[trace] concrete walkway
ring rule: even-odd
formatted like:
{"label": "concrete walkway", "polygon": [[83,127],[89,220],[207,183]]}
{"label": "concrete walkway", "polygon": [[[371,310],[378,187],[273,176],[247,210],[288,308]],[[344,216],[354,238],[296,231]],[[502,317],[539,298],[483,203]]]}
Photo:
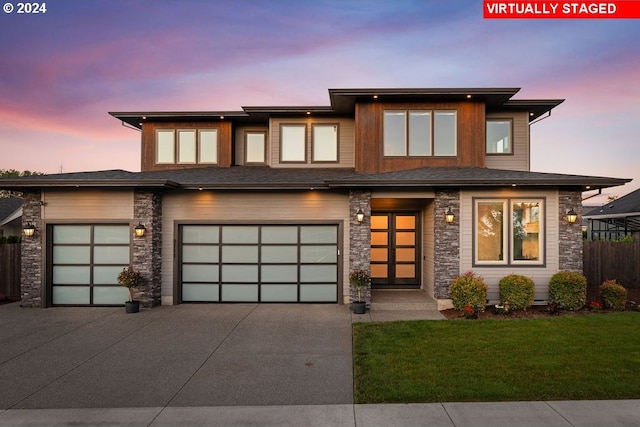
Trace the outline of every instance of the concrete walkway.
{"label": "concrete walkway", "polygon": [[[640,426],[639,401],[452,403],[389,405],[353,405],[353,390],[351,322],[401,320],[409,314],[391,311],[352,315],[346,305],[186,305],[156,308],[133,315],[125,313],[123,308],[82,308],[22,309],[16,303],[0,306],[0,426],[75,425],[190,425],[253,426],[257,425],[354,426],[424,425],[445,426]],[[412,318],[439,318],[438,312],[408,315]]]}

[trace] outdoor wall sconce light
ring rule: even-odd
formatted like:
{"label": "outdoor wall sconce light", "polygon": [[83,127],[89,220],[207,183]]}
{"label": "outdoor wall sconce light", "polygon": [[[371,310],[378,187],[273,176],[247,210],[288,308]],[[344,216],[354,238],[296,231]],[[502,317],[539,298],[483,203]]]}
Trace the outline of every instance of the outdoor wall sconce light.
{"label": "outdoor wall sconce light", "polygon": [[23,229],[23,232],[26,237],[30,237],[34,236],[35,232],[35,227],[32,223],[28,223]]}
{"label": "outdoor wall sconce light", "polygon": [[573,211],[573,208],[569,210],[566,215],[567,222],[570,224],[574,224],[577,220],[578,216],[574,210]]}
{"label": "outdoor wall sconce light", "polygon": [[139,238],[144,237],[146,230],[145,226],[143,224],[139,223],[135,228],[134,230],[135,232],[135,236]]}
{"label": "outdoor wall sconce light", "polygon": [[356,218],[359,223],[362,223],[364,220],[365,215],[362,209],[360,208],[359,208],[356,214]]}
{"label": "outdoor wall sconce light", "polygon": [[450,206],[445,214],[445,219],[448,224],[452,224],[453,223],[455,219],[455,215],[452,210]]}

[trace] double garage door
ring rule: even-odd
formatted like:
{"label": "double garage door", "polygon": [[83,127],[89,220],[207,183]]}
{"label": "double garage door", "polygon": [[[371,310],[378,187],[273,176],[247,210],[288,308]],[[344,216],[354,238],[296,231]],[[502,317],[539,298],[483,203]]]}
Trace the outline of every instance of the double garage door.
{"label": "double garage door", "polygon": [[184,224],[179,226],[178,287],[180,302],[329,302],[334,303],[338,301],[339,251],[339,224],[308,224],[206,225]]}

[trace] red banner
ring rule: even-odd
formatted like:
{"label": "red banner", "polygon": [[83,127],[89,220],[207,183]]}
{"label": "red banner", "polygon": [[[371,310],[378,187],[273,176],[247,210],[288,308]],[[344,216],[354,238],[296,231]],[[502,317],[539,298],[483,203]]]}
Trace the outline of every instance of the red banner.
{"label": "red banner", "polygon": [[640,18],[640,1],[633,0],[603,1],[551,1],[547,0],[537,1],[508,1],[484,0],[483,7],[484,19],[636,19]]}

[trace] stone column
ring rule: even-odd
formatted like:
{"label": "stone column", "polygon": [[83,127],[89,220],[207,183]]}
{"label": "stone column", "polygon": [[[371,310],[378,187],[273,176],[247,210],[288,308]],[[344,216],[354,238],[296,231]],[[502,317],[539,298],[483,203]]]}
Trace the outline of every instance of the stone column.
{"label": "stone column", "polygon": [[[370,275],[371,225],[371,193],[360,191],[350,191],[349,196],[349,218],[350,232],[349,236],[350,242],[349,267],[349,272],[360,269],[365,271]],[[364,298],[366,302],[371,302],[371,291],[370,286],[364,291]],[[365,214],[363,222],[358,222],[355,215],[360,208]],[[355,291],[354,293],[347,279],[345,286],[349,286],[351,299],[352,301],[356,299]]]}
{"label": "stone column", "polygon": [[[458,190],[436,191],[435,198],[434,225],[434,297],[440,299],[445,299],[450,297],[450,286],[452,282],[460,273],[460,196]],[[445,221],[445,213],[451,208],[455,216],[454,222],[450,224]]]}
{"label": "stone column", "polygon": [[44,290],[43,277],[43,242],[45,230],[43,230],[43,222],[41,216],[41,191],[30,192],[24,193],[22,223],[23,228],[30,223],[35,226],[35,234],[31,237],[23,236],[21,246],[21,300],[20,305],[23,307],[44,307],[46,303],[43,299]]}
{"label": "stone column", "polygon": [[145,236],[140,238],[134,236],[132,244],[132,266],[135,270],[140,271],[145,279],[145,286],[134,291],[134,298],[140,301],[141,306],[148,307],[159,305],[161,301],[162,233],[162,194],[154,191],[134,190],[134,226],[141,222],[146,228]]}
{"label": "stone column", "polygon": [[[560,271],[571,271],[583,274],[583,247],[582,228],[581,224],[582,218],[582,193],[579,191],[563,190],[559,190],[559,210],[558,214],[559,228],[559,267]],[[566,219],[566,213],[572,208],[578,215],[577,221],[573,224],[569,224]]]}

